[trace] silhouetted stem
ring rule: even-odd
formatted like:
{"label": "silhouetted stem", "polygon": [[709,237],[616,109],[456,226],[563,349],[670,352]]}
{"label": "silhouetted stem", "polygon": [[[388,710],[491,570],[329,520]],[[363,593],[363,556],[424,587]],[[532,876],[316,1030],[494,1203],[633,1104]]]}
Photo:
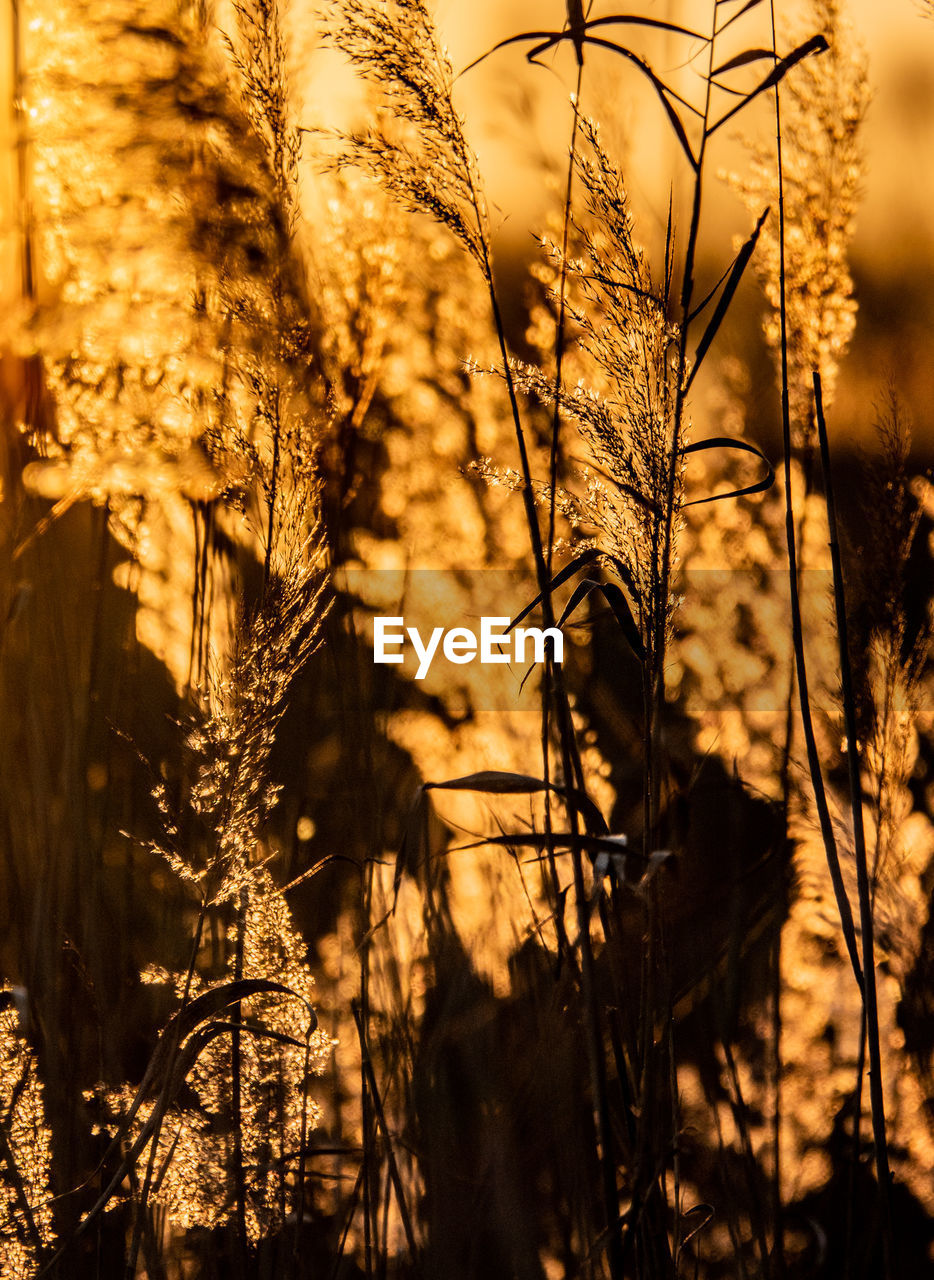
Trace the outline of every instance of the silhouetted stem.
{"label": "silhouetted stem", "polygon": [[[246,1198],[242,1135],[242,1007],[239,999],[232,1008],[231,1019],[233,1026],[231,1041],[233,1148],[232,1154],[235,1206],[237,1265],[240,1273],[245,1275],[247,1255]],[[244,949],[248,901],[247,889],[243,887],[240,892],[237,911],[237,936],[234,960],[234,980],[238,983],[243,979]]]}
{"label": "silhouetted stem", "polygon": [[[612,1280],[623,1277],[623,1243],[608,1097],[606,1068],[598,1007],[590,931],[590,913],[584,881],[580,844],[573,840],[571,851],[581,962],[581,975],[593,1100],[600,1156],[601,1182],[609,1239],[609,1257]],[[554,627],[555,622],[550,583],[534,499],[529,458],[512,369],[509,362],[507,343],[478,196],[472,193],[480,237],[483,270],[491,304],[518,447],[523,484],[522,493],[546,629]],[[557,731],[565,784],[585,791],[584,778],[571,714],[560,666],[551,661],[546,664],[546,680],[554,693],[557,717]],[[573,806],[566,807],[572,836],[579,833],[578,814]],[[542,697],[549,696],[547,684]]]}
{"label": "silhouetted stem", "polygon": [[865,840],[854,690],[849,653],[845,592],[833,489],[828,440],[823,410],[820,373],[815,371],[813,375],[817,428],[821,454],[830,542],[845,728],[862,944],[863,995],[870,1068],[869,1087],[876,1167],[881,1209],[885,1275],[889,1279],[893,1273],[893,1244],[890,1201],[890,1174],[887,1148],[875,969],[872,897]]}
{"label": "silhouetted stem", "polygon": [[579,104],[582,85],[583,61],[582,56],[578,65],[576,89],[573,100],[573,117],[564,205],[558,311],[555,342],[555,388],[552,424],[549,476],[549,518],[547,548],[547,572],[551,575],[553,558],[556,516],[556,496],[560,439],[560,403],[566,322],[567,284],[568,266],[567,259],[572,206],[573,179],[576,156],[576,147],[580,116]]}
{"label": "silhouetted stem", "polygon": [[[155,1104],[153,1132],[150,1141],[146,1172],[139,1199],[126,1271],[127,1280],[135,1280],[137,1262],[153,1179],[162,1126],[169,1101],[169,1093],[176,1063],[181,1046],[182,1024],[181,1018],[176,1015],[176,1025],[172,1035],[171,1049],[165,1076],[165,1083]],[[207,909],[207,900],[202,900],[194,934],[183,994],[179,1006],[179,1013],[185,1009],[189,1002]],[[117,1188],[112,1184],[108,1192]]]}
{"label": "silhouetted stem", "polygon": [[371,1094],[378,1124],[382,1132],[386,1146],[390,1180],[395,1193],[406,1240],[413,1263],[417,1263],[418,1252],[411,1220],[399,1171],[371,1059],[361,1010],[358,1001],[352,1001],[352,1010],[359,1036],[363,1069]]}
{"label": "silhouetted stem", "polygon": [[[775,85],[775,105],[777,164],[779,191],[779,230],[781,410],[783,447],[783,477],[785,493],[785,524],[789,574],[792,635],[800,706],[809,770],[824,848],[846,947],[857,983],[862,992],[863,979],[852,912],[844,883],[824,785],[810,709],[799,592],[794,516],[791,486],[791,435],[788,378],[788,349],[786,292],[784,191],[779,86]],[[770,0],[773,52],[776,44],[774,12],[774,0]]]}

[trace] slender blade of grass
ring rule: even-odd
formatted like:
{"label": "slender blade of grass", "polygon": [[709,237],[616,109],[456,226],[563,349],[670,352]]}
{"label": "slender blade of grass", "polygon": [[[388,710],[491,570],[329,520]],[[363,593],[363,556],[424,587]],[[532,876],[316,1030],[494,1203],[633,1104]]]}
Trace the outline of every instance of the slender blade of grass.
{"label": "slender blade of grass", "polygon": [[755,249],[761,230],[770,211],[767,207],[760,216],[752,233],[743,245],[732,266],[726,284],[711,318],[702,336],[695,353],[694,363],[687,381],[685,391],[686,395],[728,311],[747,265]]}
{"label": "slender blade of grass", "polygon": [[778,62],[775,67],[763,80],[760,84],[714,123],[708,130],[708,137],[712,135],[763,92],[777,86],[791,68],[806,57],[826,51],[830,47],[824,35],[818,34],[804,42]]}
{"label": "slender blade of grass", "polygon": [[698,441],[682,447],[681,452],[683,456],[712,449],[723,448],[751,453],[766,464],[766,477],[750,485],[721,494],[716,494],[686,502],[684,506],[702,505],[708,503],[765,491],[772,487],[775,479],[774,470],[762,451],[748,441],[730,437],[715,437],[702,441]]}
{"label": "slender blade of grass", "polygon": [[890,1194],[890,1172],[887,1145],[875,968],[873,908],[864,827],[855,698],[849,647],[845,587],[837,524],[828,438],[824,414],[820,373],[814,370],[813,379],[817,428],[822,466],[829,531],[845,729],[847,742],[847,759],[854,838],[862,947],[863,997],[870,1064],[869,1085],[877,1180],[881,1213],[885,1276],[889,1279],[894,1273],[894,1238],[892,1228]]}

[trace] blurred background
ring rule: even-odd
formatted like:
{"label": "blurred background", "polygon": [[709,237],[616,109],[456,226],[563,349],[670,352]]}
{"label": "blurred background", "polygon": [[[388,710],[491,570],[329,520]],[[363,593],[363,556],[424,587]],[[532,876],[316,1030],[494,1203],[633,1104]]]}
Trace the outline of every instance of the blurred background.
{"label": "blurred background", "polygon": [[[834,428],[842,443],[866,439],[879,386],[896,370],[902,396],[915,418],[915,446],[920,464],[928,464],[933,365],[928,355],[934,227],[930,170],[934,126],[934,24],[923,20],[921,0],[901,0],[883,7],[866,0],[849,0],[840,6],[844,22],[867,56],[871,104],[861,136],[860,199],[850,253],[860,322],[845,362]],[[456,95],[483,171],[504,271],[520,280],[552,196],[542,175],[550,173],[553,187],[563,167],[574,78],[573,56],[566,48],[537,68],[525,64],[526,45],[516,45],[489,56],[459,79]],[[670,189],[683,224],[688,174],[653,91],[633,69],[621,73],[612,53],[591,50],[582,104],[621,151],[638,234],[657,263],[664,233]],[[732,256],[734,238],[747,236],[752,220],[736,195],[714,175],[743,171],[746,141],[765,141],[774,132],[765,100],[717,138],[704,197],[707,211],[701,250],[713,280]],[[457,73],[510,36],[562,24],[562,5],[483,0],[466,5],[450,0],[437,6],[437,23]],[[344,126],[361,100],[359,87],[335,68],[336,56],[320,49],[313,27],[295,5],[291,34],[297,95],[310,128]],[[0,253],[3,296],[8,306],[18,295],[15,123],[12,100],[12,0],[3,0],[1,90],[6,107],[0,126],[3,190]],[[677,64],[684,47],[672,38],[628,30],[633,48],[650,54],[670,84],[697,93],[698,71]],[[747,341],[758,302],[750,287],[724,347],[755,363]],[[690,25],[693,5],[652,3],[648,16]],[[774,396],[762,394],[761,429],[775,441]],[[801,5],[777,5],[778,21],[806,29]],[[736,35],[768,40],[767,12],[763,8],[757,32],[755,14]],[[614,5],[596,0],[589,13],[594,19],[615,12]]]}

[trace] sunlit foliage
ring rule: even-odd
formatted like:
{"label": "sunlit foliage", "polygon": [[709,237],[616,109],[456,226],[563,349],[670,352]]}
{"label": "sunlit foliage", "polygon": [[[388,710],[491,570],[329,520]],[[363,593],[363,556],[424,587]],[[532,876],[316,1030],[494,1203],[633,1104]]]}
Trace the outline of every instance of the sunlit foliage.
{"label": "sunlit foliage", "polygon": [[[870,102],[867,56],[856,42],[838,0],[812,0],[808,14],[809,27],[825,33],[830,47],[820,59],[804,62],[781,90],[782,116],[781,146],[786,233],[783,269],[787,307],[789,375],[793,427],[802,441],[812,439],[810,392],[811,370],[820,371],[828,404],[832,397],[839,365],[854,333],[857,307],[848,260],[863,177],[862,127]],[[764,332],[777,363],[780,345],[779,302],[782,270],[778,236],[779,209],[774,141],[756,146],[748,176],[733,179],[755,217],[768,205],[772,211],[763,233],[757,268],[770,304]]]}
{"label": "sunlit foliage", "polygon": [[41,1083],[37,1075],[36,1061],[23,1036],[17,1004],[24,1005],[25,991],[14,992],[6,986],[0,993],[0,1160],[0,1275],[5,1280],[25,1280],[33,1274],[43,1252],[53,1242],[52,1213],[49,1204],[50,1173],[52,1160],[51,1135],[44,1113]]}
{"label": "sunlit foliage", "polygon": [[[234,1212],[236,1192],[233,1152],[234,1135],[238,1130],[242,1163],[246,1173],[247,1231],[252,1243],[283,1229],[288,1215],[296,1213],[301,1189],[300,1160],[310,1133],[317,1125],[321,1109],[310,1095],[311,1074],[320,1075],[325,1069],[331,1049],[330,1037],[314,1027],[311,1005],[314,983],[285,900],[262,868],[253,875],[246,890],[242,952],[236,934],[238,922],[227,937],[228,962],[214,984],[199,978],[187,994],[194,999],[234,975],[234,954],[242,953],[241,976],[244,981],[274,976],[290,994],[258,995],[242,1002],[242,1098],[239,1121],[234,1120],[231,1095],[231,1052],[229,1035],[211,1039],[197,1058],[188,1080],[198,1106],[172,1106],[162,1123],[155,1154],[156,1181],[152,1200],[166,1209],[176,1229],[210,1228],[228,1221]],[[135,1093],[128,1086],[118,1093],[107,1092],[103,1100],[114,1127],[130,1109]],[[185,974],[173,976],[155,967],[142,974],[144,983],[173,986],[176,997],[186,999]],[[156,1102],[141,1105],[124,1141],[129,1148],[152,1116]]]}

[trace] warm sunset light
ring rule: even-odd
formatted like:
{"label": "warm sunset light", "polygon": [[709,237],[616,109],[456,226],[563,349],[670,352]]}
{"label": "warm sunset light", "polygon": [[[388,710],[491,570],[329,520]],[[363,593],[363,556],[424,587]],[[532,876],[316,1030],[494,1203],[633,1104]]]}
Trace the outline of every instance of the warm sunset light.
{"label": "warm sunset light", "polygon": [[897,11],[852,0],[650,0],[632,9],[597,0],[0,0],[0,289],[0,1280],[905,1280],[934,1275],[934,792],[932,523],[934,2],[906,0]]}

